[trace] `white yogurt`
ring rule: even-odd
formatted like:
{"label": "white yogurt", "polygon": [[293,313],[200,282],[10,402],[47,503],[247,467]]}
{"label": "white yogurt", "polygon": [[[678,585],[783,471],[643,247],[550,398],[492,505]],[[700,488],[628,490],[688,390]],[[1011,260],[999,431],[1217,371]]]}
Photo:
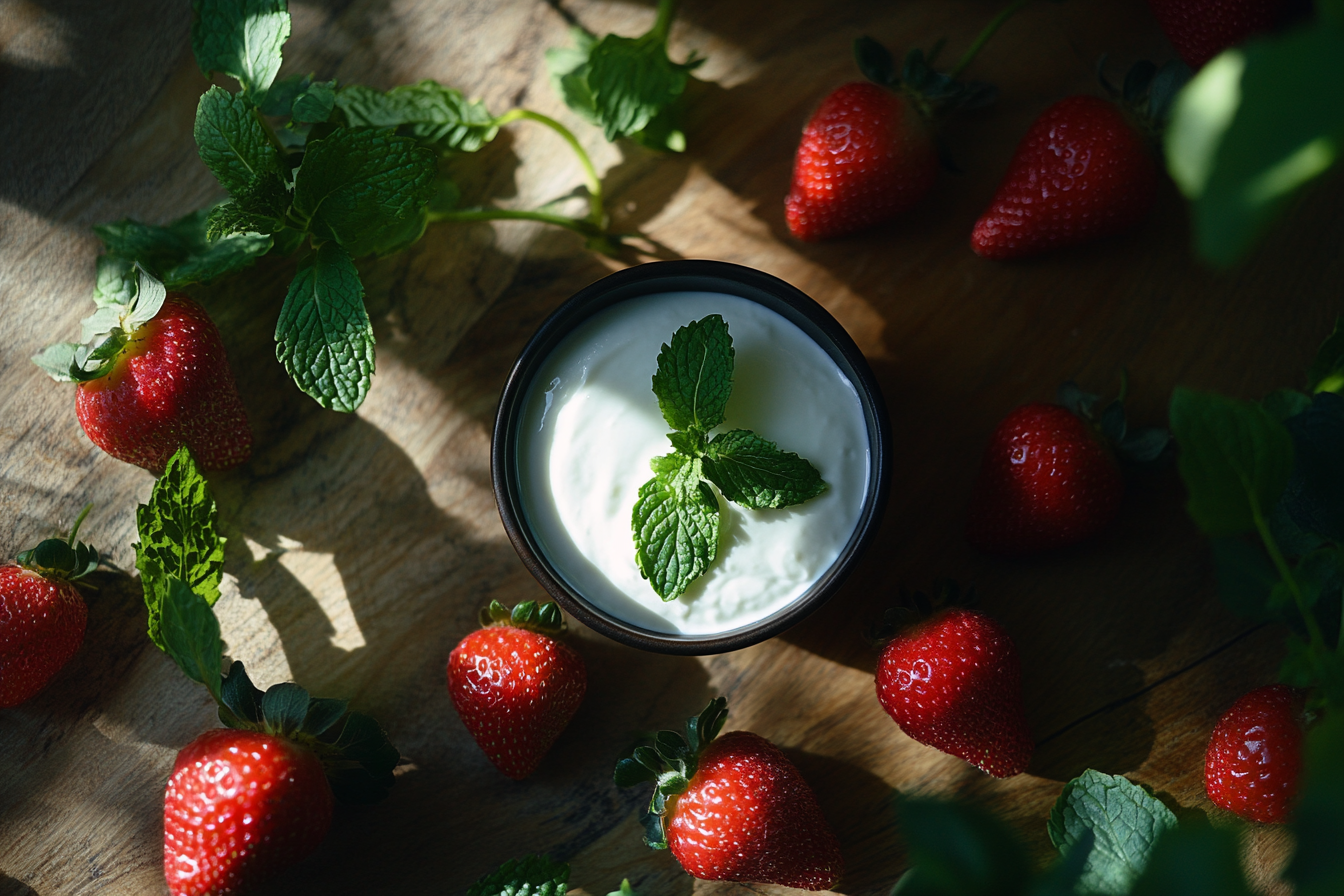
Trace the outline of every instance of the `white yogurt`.
{"label": "white yogurt", "polygon": [[[518,451],[521,501],[526,519],[551,565],[575,590],[612,615],[657,633],[720,634],[768,617],[799,597],[831,566],[851,536],[861,513],[870,467],[865,419],[856,389],[818,345],[786,318],[750,300],[719,293],[675,292],[624,300],[582,323],[550,354],[528,391],[521,416]],[[681,326],[715,312],[726,320],[735,350],[734,380],[724,425],[714,432],[747,428],[812,462],[829,486],[827,492],[800,505],[776,510],[749,510],[718,496],[722,513],[718,555],[707,572],[676,600],[663,602],[637,569],[630,517],[640,486],[651,478],[650,459],[673,451],[651,384],[660,349]]]}

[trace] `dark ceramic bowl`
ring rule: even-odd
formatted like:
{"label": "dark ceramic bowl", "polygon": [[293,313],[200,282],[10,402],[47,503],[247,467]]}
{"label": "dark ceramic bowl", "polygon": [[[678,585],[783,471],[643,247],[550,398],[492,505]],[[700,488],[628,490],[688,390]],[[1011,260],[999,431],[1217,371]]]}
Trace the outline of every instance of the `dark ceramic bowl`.
{"label": "dark ceramic bowl", "polygon": [[[851,338],[832,316],[808,296],[779,279],[751,268],[717,261],[681,260],[645,264],[612,274],[580,291],[557,309],[538,329],[513,367],[498,407],[491,452],[493,487],[501,518],[512,544],[532,575],[565,609],[584,624],[621,643],[653,652],[687,655],[708,655],[744,648],[785,631],[821,606],[837,591],[877,531],[885,507],[890,477],[891,437],[887,410],[872,371]],[[707,635],[684,635],[653,631],[613,615],[593,604],[556,570],[529,526],[520,496],[520,474],[517,449],[520,421],[530,386],[549,355],[576,327],[591,316],[625,299],[680,290],[724,293],[753,301],[783,316],[814,340],[849,380],[858,393],[867,428],[869,465],[866,491],[855,530],[833,563],[803,594],[770,616],[733,630]]]}

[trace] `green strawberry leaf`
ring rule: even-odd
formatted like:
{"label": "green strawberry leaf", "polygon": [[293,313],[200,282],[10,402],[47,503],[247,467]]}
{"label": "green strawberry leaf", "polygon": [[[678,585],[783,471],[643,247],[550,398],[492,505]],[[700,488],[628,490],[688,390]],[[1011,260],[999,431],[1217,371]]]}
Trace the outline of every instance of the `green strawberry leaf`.
{"label": "green strawberry leaf", "polygon": [[554,861],[543,855],[532,855],[519,859],[509,860],[496,870],[482,877],[468,889],[467,896],[565,896],[570,869],[568,864]]}
{"label": "green strawberry leaf", "polygon": [[348,708],[348,701],[334,698],[311,698],[302,725],[302,733],[315,737],[322,735],[346,715]]}
{"label": "green strawberry leaf", "polygon": [[370,387],[375,365],[374,339],[371,323],[363,303],[363,287],[350,256],[338,244],[326,242],[300,266],[282,306],[275,333],[277,356],[301,390],[315,399],[321,406],[350,413],[361,405]]}
{"label": "green strawberry leaf", "polygon": [[205,685],[219,703],[221,695],[221,665],[223,648],[218,621],[206,600],[180,579],[168,574],[165,582],[160,631],[162,642],[160,646],[179,666],[189,678]]}
{"label": "green strawberry leaf", "polygon": [[720,525],[720,510],[716,496],[702,479],[702,460],[675,454],[653,459],[652,466],[657,475],[641,486],[632,514],[632,526],[636,548],[636,561],[641,573],[664,601],[673,600],[685,592],[691,582],[703,575],[716,557]]}
{"label": "green strawberry leaf", "polygon": [[669,344],[663,344],[657,360],[657,370],[653,377],[652,386],[665,420],[675,429],[705,433],[722,423],[732,388],[734,351],[731,337],[722,316],[714,314],[677,329]]}
{"label": "green strawberry leaf", "polygon": [[356,712],[346,714],[344,725],[330,727],[320,739],[334,750],[335,760],[328,759],[326,766],[329,781],[337,798],[344,802],[356,804],[370,804],[382,800],[396,781],[392,771],[400,760],[400,755],[378,723],[369,716]]}
{"label": "green strawberry leaf", "polygon": [[281,171],[278,151],[269,139],[265,127],[257,117],[255,107],[245,94],[231,94],[214,84],[202,95],[198,104],[194,130],[199,156],[229,193],[236,197],[257,189],[256,180],[271,175],[278,179]]}
{"label": "green strawberry leaf", "polygon": [[1024,850],[1011,831],[997,819],[977,807],[926,799],[901,799],[898,803],[900,819],[906,842],[911,867],[892,892],[906,894],[1020,893],[1024,891],[1030,874],[1030,867]]}
{"label": "green strawberry leaf", "polygon": [[335,79],[323,82],[311,82],[292,100],[291,113],[295,121],[307,123],[319,123],[327,121],[334,109],[336,93],[336,83]]}
{"label": "green strawberry leaf", "polygon": [[82,347],[77,343],[58,343],[46,347],[39,353],[31,358],[32,362],[57,382],[75,382],[76,378],[71,374],[71,369],[74,365],[77,351]]}
{"label": "green strawberry leaf", "polygon": [[1170,410],[1171,428],[1180,447],[1179,469],[1189,494],[1187,510],[1202,530],[1211,535],[1233,535],[1254,530],[1275,505],[1287,484],[1293,465],[1293,441],[1287,430],[1258,404],[1177,387],[1173,393]]}
{"label": "green strawberry leaf", "polygon": [[137,511],[139,542],[134,545],[148,609],[150,639],[161,649],[168,649],[162,632],[163,604],[168,595],[167,578],[171,577],[182,581],[210,607],[220,596],[225,539],[217,533],[215,526],[216,503],[185,445],[172,456],[154,486],[148,504],[140,505]]}
{"label": "green strawberry leaf", "polygon": [[379,239],[385,230],[422,212],[433,194],[437,159],[432,152],[418,145],[412,138],[396,136],[391,130],[337,128],[324,138],[310,142],[296,177],[292,208],[318,241],[332,240],[348,248],[352,256],[367,254],[366,241]]}
{"label": "green strawberry leaf", "polygon": [[1344,393],[1344,315],[1337,318],[1333,331],[1322,345],[1309,370],[1308,377],[1311,391],[1315,393],[1323,392]]}
{"label": "green strawberry leaf", "polygon": [[96,306],[100,308],[115,305],[129,305],[133,299],[138,286],[138,279],[135,273],[135,259],[118,254],[113,253],[100,255],[96,263],[96,280],[93,298]]}
{"label": "green strawberry leaf", "polygon": [[1222,896],[1249,896],[1250,892],[1240,870],[1237,832],[1232,828],[1215,828],[1204,824],[1184,827],[1172,827],[1165,831],[1152,850],[1146,867],[1129,892],[1131,896],[1170,896],[1174,894],[1218,894]]}
{"label": "green strawberry leaf", "polygon": [[262,714],[261,705],[264,694],[253,685],[247,674],[242,661],[234,660],[224,678],[221,687],[219,716],[222,724],[227,727],[260,730],[262,722]]}
{"label": "green strawberry leaf", "polygon": [[1065,855],[1089,832],[1094,836],[1094,843],[1083,864],[1077,887],[1077,893],[1105,896],[1124,896],[1144,870],[1158,838],[1178,823],[1175,815],[1162,803],[1142,788],[1119,776],[1112,776],[1090,769],[1066,784],[1051,813],[1047,828],[1052,843]]}
{"label": "green strawberry leaf", "polygon": [[496,137],[499,125],[481,101],[468,101],[459,91],[427,79],[414,84],[398,86],[386,92],[379,92],[361,85],[347,85],[336,94],[335,103],[351,127],[368,128],[395,128],[400,135],[412,137],[424,146],[440,153],[476,151]]}
{"label": "green strawberry leaf", "polygon": [[204,73],[220,72],[236,78],[247,92],[261,94],[270,87],[281,65],[283,45],[289,37],[291,24],[286,0],[194,0],[193,7],[196,17],[192,27],[192,47],[198,65]]}
{"label": "green strawberry leaf", "polygon": [[284,736],[291,736],[301,729],[308,713],[310,696],[307,690],[292,682],[285,682],[272,685],[263,695],[261,702],[262,723],[266,732]]}
{"label": "green strawberry leaf", "polygon": [[717,436],[709,442],[703,464],[705,476],[716,485],[727,499],[752,509],[778,508],[801,503],[821,494],[828,488],[820,474],[809,462],[796,454],[782,451],[773,443],[748,430],[733,430]]}

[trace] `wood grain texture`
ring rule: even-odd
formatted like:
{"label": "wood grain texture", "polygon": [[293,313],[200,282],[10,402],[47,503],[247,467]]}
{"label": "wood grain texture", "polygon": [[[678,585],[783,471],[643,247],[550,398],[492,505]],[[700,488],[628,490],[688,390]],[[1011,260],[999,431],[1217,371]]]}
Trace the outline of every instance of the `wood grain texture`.
{"label": "wood grain texture", "polygon": [[[581,629],[573,635],[591,670],[590,695],[535,777],[519,785],[494,772],[455,717],[443,683],[446,657],[485,601],[541,597],[504,536],[491,498],[488,443],[496,400],[517,351],[555,305],[613,268],[569,234],[530,224],[436,226],[407,254],[361,265],[378,340],[378,373],[366,404],[353,416],[325,412],[296,391],[273,358],[272,329],[294,262],[268,259],[247,274],[195,292],[219,324],[256,432],[257,453],[242,470],[212,477],[229,546],[225,595],[217,607],[230,656],[243,659],[262,686],[293,677],[318,694],[347,697],[383,722],[406,759],[390,800],[373,808],[342,808],[320,853],[264,893],[455,893],[508,857],[535,850],[571,860],[581,892],[601,895],[627,875],[644,896],[786,892],[782,888],[696,882],[639,842],[637,815],[646,794],[614,790],[609,771],[635,731],[676,724],[716,693],[730,698],[730,727],[750,728],[780,744],[812,784],[845,849],[844,894],[884,894],[906,864],[890,806],[893,791],[964,796],[1005,815],[1045,862],[1045,818],[1064,781],[1088,767],[1132,776],[1188,809],[1218,817],[1202,791],[1202,751],[1215,718],[1241,693],[1274,677],[1285,632],[1232,618],[1217,602],[1205,543],[1185,516],[1173,474],[1137,483],[1107,537],[1067,554],[1024,561],[985,559],[965,546],[960,528],[980,452],[997,420],[1019,402],[1048,399],[1063,378],[1105,390],[1125,366],[1133,376],[1132,420],[1157,423],[1176,383],[1252,397],[1295,382],[1344,301],[1344,183],[1338,175],[1313,192],[1237,272],[1212,275],[1190,258],[1185,208],[1168,183],[1141,231],[1066,255],[1003,266],[970,253],[967,236],[1030,120],[1061,95],[1091,90],[1093,63],[1104,50],[1121,66],[1171,51],[1139,0],[1031,6],[1001,31],[971,72],[1001,86],[999,105],[954,124],[945,135],[966,174],[943,177],[930,200],[902,222],[838,243],[805,246],[788,238],[781,213],[799,128],[826,92],[855,77],[849,46],[863,32],[901,50],[946,35],[957,53],[998,6],[988,2],[687,2],[673,33],[674,56],[695,48],[709,58],[695,87],[685,156],[610,145],[558,103],[544,76],[543,49],[568,43],[566,16],[597,32],[641,33],[653,19],[650,1],[368,0],[296,3],[285,69],[382,87],[433,77],[484,99],[495,112],[522,104],[569,123],[604,170],[617,229],[644,233],[656,257],[709,257],[754,266],[790,281],[830,309],[865,351],[885,391],[898,447],[890,505],[877,542],[831,604],[781,638],[740,652],[702,660],[637,654]],[[148,497],[152,477],[100,454],[78,430],[69,387],[51,384],[26,358],[47,343],[72,337],[88,309],[97,244],[89,225],[130,216],[163,223],[220,196],[190,137],[197,96],[208,86],[189,54],[187,3],[0,0],[4,116],[0,116],[0,550],[8,558],[96,502],[83,533],[125,568],[133,565],[134,506]],[[86,647],[38,698],[0,714],[0,894],[162,894],[161,793],[176,750],[215,723],[209,697],[147,643],[138,584],[108,574],[92,599]],[[1000,782],[904,737],[881,710],[871,689],[875,656],[858,634],[904,584],[921,587],[946,574],[972,582],[1018,643],[1037,753],[1027,774]],[[554,135],[519,123],[460,169],[478,199],[532,206],[573,191],[581,172]],[[1289,846],[1281,830],[1257,826],[1246,837],[1247,865],[1268,890]]]}

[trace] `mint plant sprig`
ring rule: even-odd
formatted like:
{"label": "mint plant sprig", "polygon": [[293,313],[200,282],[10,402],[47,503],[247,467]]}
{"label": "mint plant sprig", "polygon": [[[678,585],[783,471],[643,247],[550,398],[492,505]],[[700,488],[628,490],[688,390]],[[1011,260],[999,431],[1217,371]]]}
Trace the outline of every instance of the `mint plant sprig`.
{"label": "mint plant sprig", "polygon": [[632,514],[637,567],[663,601],[675,600],[706,571],[717,556],[721,509],[711,481],[725,498],[750,509],[774,509],[802,503],[825,492],[827,486],[814,466],[796,454],[780,450],[776,444],[749,430],[730,430],[709,438],[709,433],[723,423],[732,388],[734,351],[728,328],[721,315],[713,314],[678,329],[669,344],[663,344],[651,385],[665,420],[675,431],[667,435],[675,451],[650,461],[655,476],[641,487]]}
{"label": "mint plant sprig", "polygon": [[[374,336],[355,259],[401,252],[422,237],[429,223],[532,219],[579,233],[592,251],[617,252],[621,238],[608,233],[601,178],[581,142],[565,125],[542,113],[520,108],[496,114],[452,88],[429,80],[384,91],[302,75],[277,79],[292,26],[286,0],[193,0],[192,48],[200,70],[234,78],[237,91],[213,85],[200,98],[193,132],[200,157],[229,195],[224,201],[160,227],[128,219],[94,228],[104,244],[94,298],[100,308],[134,295],[134,270],[137,263],[171,290],[239,272],[264,255],[303,254],[279,312],[275,331],[276,355],[300,389],[325,407],[345,413],[358,409],[371,387],[375,366]],[[507,125],[525,121],[551,128],[574,152],[582,168],[588,208],[581,218],[559,213],[551,203],[535,210],[460,206],[462,190],[447,170],[454,155],[479,151]],[[664,50],[675,4],[664,1],[654,30],[641,38],[592,37],[591,51],[564,73],[568,85],[584,84],[594,111],[579,113],[603,128],[609,139],[654,134],[680,96],[695,60],[673,65]],[[63,346],[38,355],[45,370],[66,379],[71,348]],[[680,148],[685,142],[673,127],[660,144]]]}
{"label": "mint plant sprig", "polygon": [[349,709],[346,700],[310,697],[308,691],[293,682],[277,683],[263,692],[252,684],[241,660],[224,667],[221,628],[212,607],[220,599],[224,541],[215,528],[216,504],[188,449],[184,446],[173,456],[155,484],[149,502],[137,510],[138,543],[134,545],[149,617],[149,637],[190,678],[205,686],[218,705],[218,717],[225,727],[275,734],[303,744],[320,757],[335,795],[344,802],[365,803],[380,801],[394,782],[393,770],[401,757],[375,719]]}

